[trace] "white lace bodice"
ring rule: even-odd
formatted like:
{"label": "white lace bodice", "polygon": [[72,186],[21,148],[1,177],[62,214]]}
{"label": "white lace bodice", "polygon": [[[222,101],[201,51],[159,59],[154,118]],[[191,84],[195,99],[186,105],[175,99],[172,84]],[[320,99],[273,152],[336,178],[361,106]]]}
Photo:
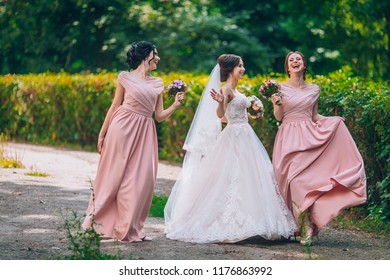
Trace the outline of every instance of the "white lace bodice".
{"label": "white lace bodice", "polygon": [[248,123],[248,118],[247,109],[251,104],[249,100],[248,100],[246,96],[240,93],[236,92],[235,94],[235,98],[228,103],[225,115],[228,120],[228,124],[247,123]]}

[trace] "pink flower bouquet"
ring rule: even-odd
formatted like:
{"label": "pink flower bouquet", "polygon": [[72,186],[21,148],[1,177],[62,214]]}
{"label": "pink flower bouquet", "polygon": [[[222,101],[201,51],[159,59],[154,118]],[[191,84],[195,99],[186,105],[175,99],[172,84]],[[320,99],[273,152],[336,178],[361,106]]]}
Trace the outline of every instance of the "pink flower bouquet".
{"label": "pink flower bouquet", "polygon": [[[281,87],[279,83],[274,80],[267,80],[260,86],[259,91],[263,98],[268,99],[270,99],[273,94],[275,94],[282,98],[283,97],[280,91]],[[280,106],[282,104],[279,100],[276,104]]]}

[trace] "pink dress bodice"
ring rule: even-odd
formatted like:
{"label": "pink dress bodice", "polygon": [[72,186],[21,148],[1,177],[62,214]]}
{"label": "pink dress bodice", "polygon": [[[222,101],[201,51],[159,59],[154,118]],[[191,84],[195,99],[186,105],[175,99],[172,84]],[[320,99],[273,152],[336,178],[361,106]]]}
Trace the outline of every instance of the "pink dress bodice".
{"label": "pink dress bodice", "polygon": [[312,84],[307,84],[301,88],[294,88],[284,83],[282,86],[281,91],[283,95],[282,101],[283,105],[284,116],[283,121],[285,122],[303,120],[312,120],[313,108],[317,101],[319,96],[319,86]]}
{"label": "pink dress bodice", "polygon": [[125,90],[123,105],[123,107],[139,114],[147,116],[151,116],[154,112],[157,101],[159,95],[163,90],[164,86],[161,78],[151,77],[153,76],[148,77],[145,81],[141,79],[133,73],[131,72],[122,71],[118,76],[118,80]]}

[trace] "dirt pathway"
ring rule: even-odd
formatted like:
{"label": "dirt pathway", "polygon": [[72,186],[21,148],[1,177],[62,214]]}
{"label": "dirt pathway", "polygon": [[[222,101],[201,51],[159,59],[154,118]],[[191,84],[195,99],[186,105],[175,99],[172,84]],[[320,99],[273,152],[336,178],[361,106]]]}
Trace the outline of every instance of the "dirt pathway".
{"label": "dirt pathway", "polygon": [[[26,168],[22,169],[0,169],[0,260],[56,259],[67,254],[68,241],[59,227],[63,224],[65,217],[69,217],[69,210],[77,211],[81,217],[85,213],[90,193],[90,182],[94,179],[99,158],[97,153],[78,151],[58,148],[10,143],[5,146],[8,156],[20,158]],[[164,238],[164,221],[160,218],[147,218],[146,231],[154,241],[128,244],[120,243],[101,243],[105,253],[118,254],[124,259],[154,259],[171,260],[180,259],[184,260],[191,259],[207,260],[214,259],[247,259],[258,260],[306,259],[310,258],[334,260],[381,259],[390,260],[390,242],[376,238],[365,233],[333,229],[330,225],[321,232],[309,255],[299,243],[294,241],[267,241],[260,238],[255,238],[235,244],[194,244],[174,241]],[[180,171],[180,167],[161,162],[159,168],[156,194],[164,194],[168,195],[176,177]],[[49,177],[33,177],[24,175],[31,170],[48,173]]]}

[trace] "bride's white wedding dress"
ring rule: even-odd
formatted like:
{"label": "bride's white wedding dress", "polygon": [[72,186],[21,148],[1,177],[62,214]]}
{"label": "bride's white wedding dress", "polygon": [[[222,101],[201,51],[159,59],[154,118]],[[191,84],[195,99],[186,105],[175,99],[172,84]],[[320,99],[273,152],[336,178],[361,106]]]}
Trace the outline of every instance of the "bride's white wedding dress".
{"label": "bride's white wedding dress", "polygon": [[296,229],[295,221],[278,191],[270,159],[264,147],[248,122],[247,109],[251,104],[245,95],[236,92],[234,99],[228,103],[226,114],[228,121],[227,125],[218,136],[216,142],[209,149],[207,155],[201,158],[195,168],[185,168],[186,160],[184,160],[182,174],[176,182],[167,203],[165,210],[165,229],[166,237],[170,239],[199,243],[236,242],[255,236],[261,236],[267,239],[279,239],[283,236],[287,238],[293,234]]}

